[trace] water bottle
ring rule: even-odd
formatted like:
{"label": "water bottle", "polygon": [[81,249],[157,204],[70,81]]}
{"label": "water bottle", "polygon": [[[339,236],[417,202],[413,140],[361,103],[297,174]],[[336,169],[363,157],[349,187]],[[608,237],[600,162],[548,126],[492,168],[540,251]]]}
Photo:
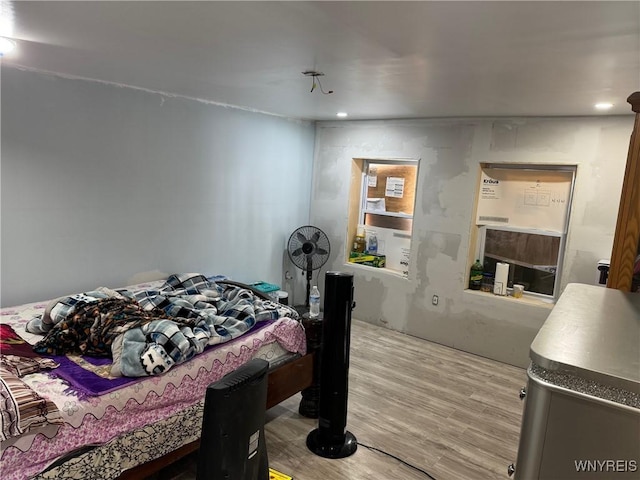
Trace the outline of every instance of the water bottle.
{"label": "water bottle", "polygon": [[314,285],[310,291],[309,302],[310,307],[309,316],[313,318],[319,316],[320,310],[320,293],[318,287]]}
{"label": "water bottle", "polygon": [[378,251],[378,245],[377,238],[375,234],[371,234],[369,237],[367,249],[367,253],[374,255],[376,255]]}

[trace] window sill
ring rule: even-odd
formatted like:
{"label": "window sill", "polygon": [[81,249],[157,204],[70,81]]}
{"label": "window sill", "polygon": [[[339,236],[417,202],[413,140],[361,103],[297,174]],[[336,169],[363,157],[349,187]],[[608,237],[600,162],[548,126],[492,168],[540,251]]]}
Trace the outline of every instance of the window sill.
{"label": "window sill", "polygon": [[520,298],[516,298],[512,296],[507,296],[495,295],[489,292],[483,292],[478,290],[464,289],[464,295],[471,295],[479,298],[494,299],[499,302],[510,302],[517,303],[529,306],[533,306],[546,308],[551,310],[556,302],[552,299],[544,299],[536,296],[525,294]]}
{"label": "window sill", "polygon": [[357,263],[349,262],[344,262],[345,267],[350,267],[358,271],[365,271],[368,273],[381,273],[385,275],[393,276],[401,279],[408,280],[407,276],[405,276],[402,272],[398,271],[385,267],[380,268],[366,265],[361,265]]}
{"label": "window sill", "polygon": [[380,210],[364,210],[364,214],[371,215],[375,215],[393,217],[409,219],[413,219],[413,214],[409,214],[401,212],[395,212]]}

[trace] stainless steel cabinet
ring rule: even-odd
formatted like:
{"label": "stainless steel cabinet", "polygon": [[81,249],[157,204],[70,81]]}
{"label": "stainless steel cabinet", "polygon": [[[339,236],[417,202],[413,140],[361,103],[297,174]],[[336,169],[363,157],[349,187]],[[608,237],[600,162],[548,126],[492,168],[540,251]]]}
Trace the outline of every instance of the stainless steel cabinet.
{"label": "stainless steel cabinet", "polygon": [[569,480],[574,479],[640,479],[640,295],[589,285],[569,284],[531,346],[531,365],[528,371],[528,379],[515,475],[516,480],[545,479]]}

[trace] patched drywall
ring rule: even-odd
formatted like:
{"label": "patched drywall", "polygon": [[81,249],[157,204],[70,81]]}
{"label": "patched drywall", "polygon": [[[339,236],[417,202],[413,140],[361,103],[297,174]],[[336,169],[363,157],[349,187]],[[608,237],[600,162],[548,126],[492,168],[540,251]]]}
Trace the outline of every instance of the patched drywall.
{"label": "patched drywall", "polygon": [[[523,367],[527,365],[530,344],[552,308],[549,303],[500,297],[466,290],[470,258],[475,252],[473,217],[480,163],[557,164],[577,165],[577,173],[561,283],[562,290],[569,282],[594,283],[597,259],[610,257],[620,193],[633,117],[624,117],[428,120],[356,122],[325,122],[317,125],[311,217],[311,222],[328,232],[333,249],[328,269],[354,273],[356,309],[354,317],[477,354]],[[345,238],[352,158],[407,158],[420,159],[416,204],[408,278],[376,269],[344,263],[351,240]],[[431,304],[434,295],[438,296],[438,305]]]}
{"label": "patched drywall", "polygon": [[296,227],[309,223],[309,191],[311,183],[315,129],[312,123],[261,114],[132,88],[2,67],[2,89],[1,238],[2,242],[1,289],[3,306],[41,300],[105,285],[115,287],[176,272],[197,272],[226,275],[244,282],[261,280],[282,285],[283,259],[287,238]]}

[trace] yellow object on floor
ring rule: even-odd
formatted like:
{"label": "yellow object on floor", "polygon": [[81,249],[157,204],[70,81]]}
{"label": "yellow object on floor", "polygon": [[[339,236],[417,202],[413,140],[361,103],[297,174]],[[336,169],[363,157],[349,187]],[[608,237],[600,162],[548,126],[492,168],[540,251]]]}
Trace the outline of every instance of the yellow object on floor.
{"label": "yellow object on floor", "polygon": [[271,468],[269,468],[269,480],[293,480],[293,477],[287,475],[277,471]]}

